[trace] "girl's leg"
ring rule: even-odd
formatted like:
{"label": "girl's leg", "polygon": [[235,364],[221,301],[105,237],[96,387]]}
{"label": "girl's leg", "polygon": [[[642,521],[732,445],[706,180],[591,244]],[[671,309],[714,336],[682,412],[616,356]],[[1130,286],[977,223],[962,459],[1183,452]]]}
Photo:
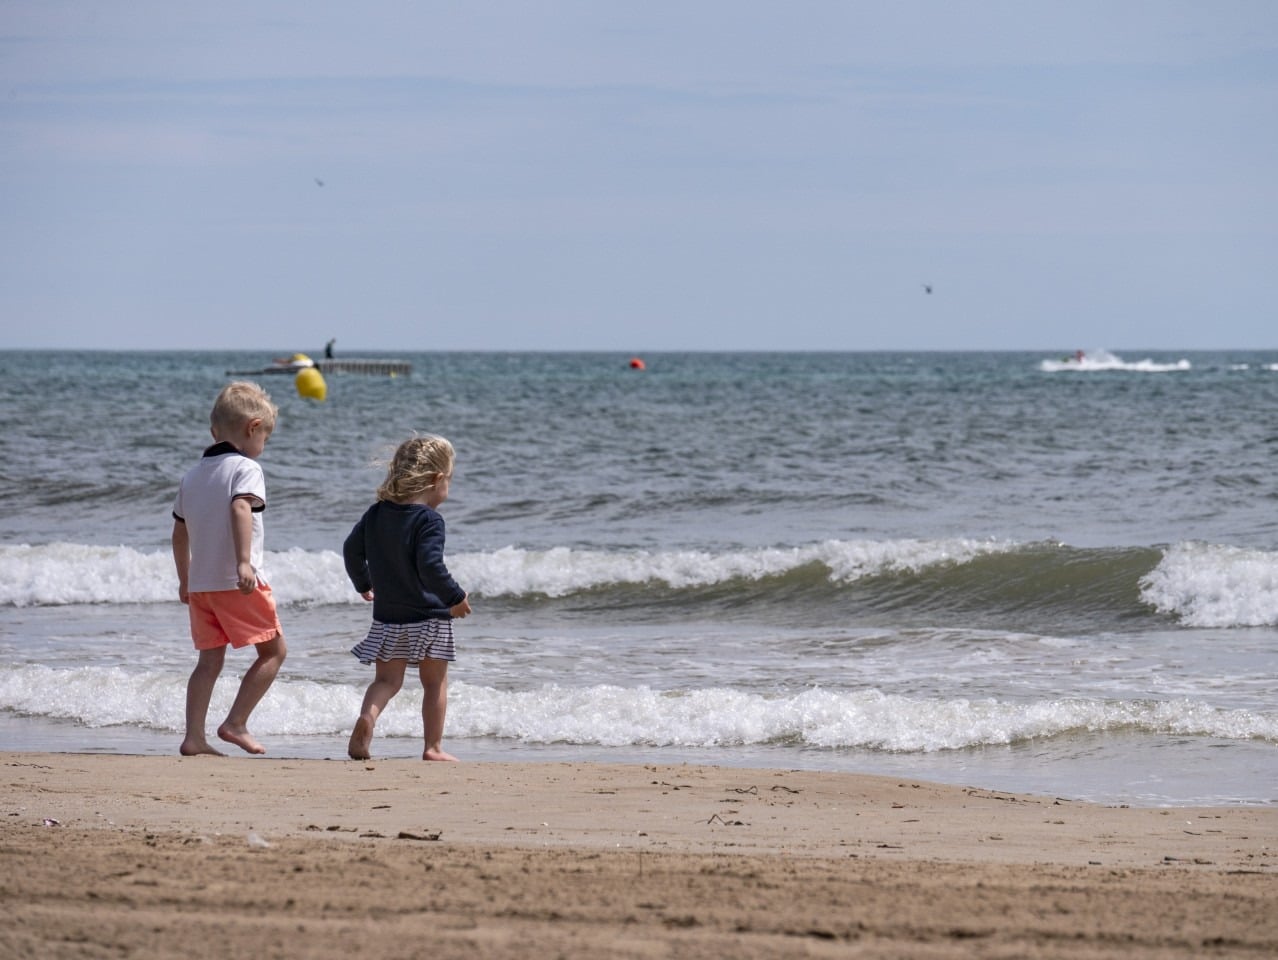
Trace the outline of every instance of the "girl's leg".
{"label": "girl's leg", "polygon": [[218,730],[218,736],[225,741],[232,743],[253,754],[263,754],[267,751],[248,731],[247,723],[249,716],[274,681],[287,653],[283,635],[276,634],[272,639],[256,645],[257,658],[247,671],[242,679],[236,698],[225,720]]}
{"label": "girl's leg", "polygon": [[402,686],[407,664],[405,658],[376,662],[375,678],[367,689],[359,715],[348,743],[348,754],[353,759],[365,760],[371,757],[371,742],[376,721],[381,712]]}
{"label": "girl's leg", "polygon": [[209,744],[206,737],[207,713],[216,682],[222,669],[225,655],[225,646],[199,651],[197,663],[188,681],[186,708],[186,731],[179,753],[188,756],[203,754],[222,755]]}
{"label": "girl's leg", "polygon": [[458,759],[442,750],[442,741],[447,705],[447,675],[448,661],[425,659],[420,663],[420,675],[423,686],[423,703],[422,707],[425,743],[423,759],[434,761],[455,761]]}

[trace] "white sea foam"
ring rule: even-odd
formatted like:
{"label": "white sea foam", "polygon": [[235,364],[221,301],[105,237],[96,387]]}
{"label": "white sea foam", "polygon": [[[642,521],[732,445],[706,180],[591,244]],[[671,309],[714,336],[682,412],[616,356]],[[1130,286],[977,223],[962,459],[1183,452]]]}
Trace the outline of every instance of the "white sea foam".
{"label": "white sea foam", "polygon": [[1169,549],[1158,566],[1141,580],[1141,598],[1161,612],[1176,615],[1185,625],[1203,627],[1258,626],[1278,624],[1278,553],[1202,543],[1182,543]]}
{"label": "white sea foam", "polygon": [[[537,551],[513,547],[450,556],[449,565],[458,579],[476,597],[568,596],[577,592],[614,585],[660,584],[676,590],[708,586],[737,579],[753,580],[782,575],[814,564],[824,569],[831,582],[849,583],[868,576],[919,571],[945,564],[964,564],[982,556],[1016,551],[1015,543],[965,540],[905,540],[881,541],[829,541],[798,547],[724,551],[610,551],[557,548]],[[37,546],[0,546],[0,606],[51,606],[85,604],[148,604],[175,601],[176,579],[169,551],[144,552],[125,546],[112,547],[57,543]],[[1177,616],[1184,625],[1202,627],[1278,625],[1278,552],[1185,542],[1168,549],[1158,566],[1141,579],[1141,599],[1159,612]],[[295,549],[267,553],[265,574],[282,604],[362,604],[350,585],[337,552]]]}
{"label": "white sea foam", "polygon": [[[183,730],[186,674],[174,671],[132,671],[119,667],[83,666],[63,669],[44,665],[24,665],[0,673],[0,708],[20,715],[72,720],[89,727],[129,725],[168,731]],[[323,734],[337,732],[357,714],[363,690],[302,680],[278,681],[254,714],[255,725],[265,733]],[[237,687],[229,677],[218,683],[209,716],[224,715],[229,709]]]}
{"label": "white sea foam", "polygon": [[[826,566],[832,579],[846,582],[877,573],[919,570],[935,564],[965,562],[983,554],[1013,549],[1010,545],[976,540],[831,541],[802,547],[713,552],[697,551],[648,552],[553,549],[538,551],[509,547],[490,552],[449,555],[449,565],[456,578],[475,596],[562,596],[607,585],[661,583],[676,589],[708,585],[735,579],[756,579],[785,573],[816,562]],[[56,543],[37,546],[0,546],[0,605],[15,606],[172,602],[177,596],[176,576],[169,551],[145,553],[126,546],[104,547]],[[263,572],[281,603],[333,604],[362,602],[352,589],[337,552],[294,549],[267,553]]]}
{"label": "white sea foam", "polygon": [[[44,545],[0,545],[0,606],[52,606],[78,604],[160,603],[177,599],[177,579],[170,551],[144,552],[125,546],[93,546],[70,543],[56,543]],[[268,552],[263,573],[281,598],[316,603],[357,602],[346,578],[340,556],[330,551],[308,552],[297,548],[283,552]]]}
{"label": "white sea foam", "polygon": [[976,540],[896,541],[830,541],[796,548],[771,548],[713,553],[705,551],[615,552],[558,548],[539,552],[509,547],[491,553],[463,555],[455,561],[458,574],[476,593],[488,596],[540,594],[556,597],[587,589],[614,584],[662,583],[676,589],[711,585],[734,579],[756,580],[785,573],[815,563],[827,567],[833,580],[847,582],[878,573],[919,570],[940,563],[961,563],[986,553],[1008,551],[1009,545]]}
{"label": "white sea foam", "polygon": [[82,603],[150,603],[176,598],[176,583],[172,555],[168,553],[145,553],[126,547],[91,546],[69,543],[56,543],[42,546],[0,545],[0,604],[13,606],[58,605]]}
{"label": "white sea foam", "polygon": [[1123,371],[1149,373],[1184,371],[1192,369],[1190,361],[1183,358],[1174,362],[1156,362],[1148,358],[1133,362],[1125,361],[1107,350],[1099,349],[1083,353],[1082,358],[1070,357],[1059,359],[1045,359],[1040,362],[1040,369],[1046,372],[1084,372]]}
{"label": "white sea foam", "polygon": [[[673,691],[603,685],[576,688],[552,685],[521,691],[506,691],[454,681],[450,687],[449,738],[494,737],[527,743],[620,746],[708,747],[792,743],[821,748],[858,748],[913,753],[1007,744],[1085,732],[1125,731],[1278,742],[1278,711],[1223,710],[1192,699],[1104,701],[1064,699],[1018,703],[995,700],[909,698],[874,691],[807,690],[793,694],[765,695],[720,688]],[[33,664],[8,670],[0,679],[0,709],[28,716],[69,719],[93,728],[121,724],[177,733],[181,728],[186,676],[173,673],[135,673],[116,667],[56,668]],[[254,731],[265,736],[335,736],[348,732],[358,709],[363,687],[286,679],[275,684],[254,715]],[[390,704],[379,724],[379,735],[420,737],[420,690],[408,688]],[[209,715],[218,716],[229,708],[235,684],[224,682],[219,684]]]}

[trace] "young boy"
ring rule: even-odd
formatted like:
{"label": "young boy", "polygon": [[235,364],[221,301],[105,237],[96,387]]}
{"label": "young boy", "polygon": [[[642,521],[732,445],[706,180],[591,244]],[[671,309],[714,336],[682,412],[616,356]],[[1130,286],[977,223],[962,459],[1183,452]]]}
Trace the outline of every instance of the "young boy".
{"label": "young boy", "polygon": [[267,752],[248,730],[247,719],[276,676],[287,652],[271,589],[258,575],[263,556],[263,526],[261,514],[266,505],[264,475],[257,461],[274,428],[278,410],[257,384],[233,381],[218,394],[210,418],[214,445],[205,450],[200,462],[184,475],[173,508],[172,548],[178,576],[179,599],[189,607],[191,634],[199,658],[188,682],[185,737],[180,747],[181,755],[222,754],[206,740],[207,711],[228,645],[237,648],[255,644],[257,658],[244,675],[231,709],[216,735],[254,755]]}

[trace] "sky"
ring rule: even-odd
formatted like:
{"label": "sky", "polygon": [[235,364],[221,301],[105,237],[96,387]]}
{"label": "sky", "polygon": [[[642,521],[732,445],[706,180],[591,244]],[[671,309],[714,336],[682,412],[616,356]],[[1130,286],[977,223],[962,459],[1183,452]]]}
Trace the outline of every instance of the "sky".
{"label": "sky", "polygon": [[0,0],[0,348],[316,350],[335,337],[339,356],[377,350],[643,350],[1278,349],[1278,5],[1268,0],[1007,0],[817,0],[390,2],[132,0],[128,3]]}

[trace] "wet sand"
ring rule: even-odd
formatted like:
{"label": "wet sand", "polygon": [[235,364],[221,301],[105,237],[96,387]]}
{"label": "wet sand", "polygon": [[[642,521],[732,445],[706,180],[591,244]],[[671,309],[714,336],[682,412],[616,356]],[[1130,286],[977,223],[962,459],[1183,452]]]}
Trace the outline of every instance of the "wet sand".
{"label": "wet sand", "polygon": [[861,775],[683,765],[528,764],[152,757],[5,752],[3,762],[0,956],[70,957],[482,957],[1258,957],[1278,954],[1278,807],[1129,808]]}

